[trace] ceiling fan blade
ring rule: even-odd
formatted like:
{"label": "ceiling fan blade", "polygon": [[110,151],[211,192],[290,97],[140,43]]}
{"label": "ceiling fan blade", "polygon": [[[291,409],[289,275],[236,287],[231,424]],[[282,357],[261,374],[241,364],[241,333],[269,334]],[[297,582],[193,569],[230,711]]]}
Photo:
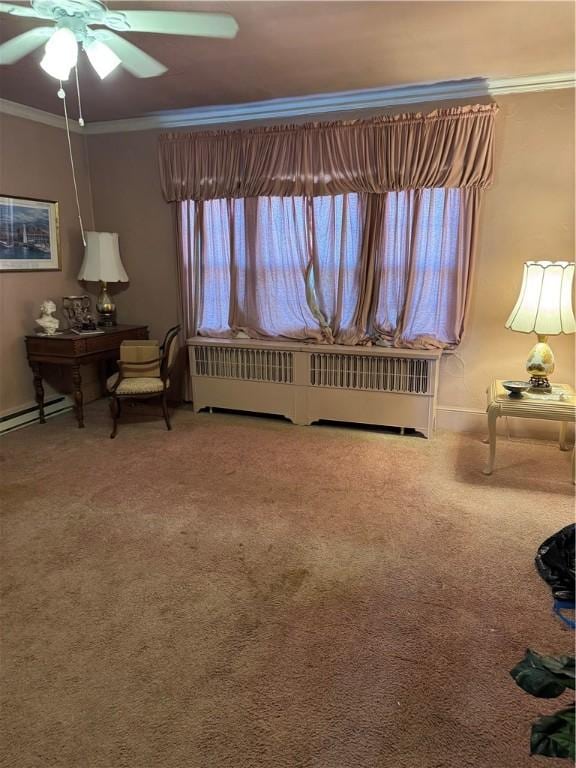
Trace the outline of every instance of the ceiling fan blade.
{"label": "ceiling fan blade", "polygon": [[203,36],[221,38],[234,38],[238,31],[238,25],[235,19],[227,14],[177,11],[173,12],[167,11],[121,11],[129,26],[129,31],[180,35]]}
{"label": "ceiling fan blade", "polygon": [[38,27],[15,37],[0,45],[0,65],[11,64],[16,62],[44,44],[51,36],[55,30],[54,27]]}
{"label": "ceiling fan blade", "polygon": [[16,16],[30,17],[39,18],[51,18],[46,16],[42,16],[30,7],[14,5],[12,4],[0,2],[0,12],[10,14]]}
{"label": "ceiling fan blade", "polygon": [[93,32],[96,38],[107,45],[121,60],[121,65],[136,77],[145,78],[153,77],[161,75],[167,71],[167,67],[162,64],[139,48],[115,33],[104,30],[98,30]]}

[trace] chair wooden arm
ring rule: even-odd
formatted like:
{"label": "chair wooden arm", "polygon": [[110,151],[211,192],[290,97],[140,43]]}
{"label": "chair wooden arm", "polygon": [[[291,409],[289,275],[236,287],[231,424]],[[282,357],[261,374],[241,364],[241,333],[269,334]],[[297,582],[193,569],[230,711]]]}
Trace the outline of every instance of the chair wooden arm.
{"label": "chair wooden arm", "polygon": [[118,387],[121,382],[125,377],[122,370],[122,361],[118,360],[116,362],[119,369],[118,376],[115,383],[107,390],[112,394],[115,393]]}

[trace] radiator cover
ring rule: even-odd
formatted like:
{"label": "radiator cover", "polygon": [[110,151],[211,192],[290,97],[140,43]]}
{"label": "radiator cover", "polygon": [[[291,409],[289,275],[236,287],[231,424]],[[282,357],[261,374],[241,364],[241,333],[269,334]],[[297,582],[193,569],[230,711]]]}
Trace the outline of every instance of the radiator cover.
{"label": "radiator cover", "polygon": [[414,350],[378,347],[355,347],[241,339],[211,339],[203,337],[193,337],[187,341],[192,385],[193,406],[196,413],[207,406],[283,415],[296,424],[307,425],[322,419],[415,429],[427,437],[432,437],[434,427],[438,384],[439,350]]}

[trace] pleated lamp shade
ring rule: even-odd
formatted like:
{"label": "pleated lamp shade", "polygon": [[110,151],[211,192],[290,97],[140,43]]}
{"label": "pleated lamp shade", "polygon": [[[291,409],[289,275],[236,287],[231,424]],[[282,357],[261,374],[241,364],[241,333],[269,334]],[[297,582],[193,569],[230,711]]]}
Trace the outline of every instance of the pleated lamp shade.
{"label": "pleated lamp shade", "polygon": [[518,332],[533,333],[544,336],[576,332],[576,323],[572,303],[572,289],[576,264],[562,261],[553,262],[549,261],[529,261],[524,264],[523,282],[517,302],[506,323],[506,327]]}
{"label": "pleated lamp shade", "polygon": [[105,232],[85,232],[86,244],[84,258],[78,276],[78,280],[110,282],[128,282],[129,278],[125,270],[120,257],[118,234]]}

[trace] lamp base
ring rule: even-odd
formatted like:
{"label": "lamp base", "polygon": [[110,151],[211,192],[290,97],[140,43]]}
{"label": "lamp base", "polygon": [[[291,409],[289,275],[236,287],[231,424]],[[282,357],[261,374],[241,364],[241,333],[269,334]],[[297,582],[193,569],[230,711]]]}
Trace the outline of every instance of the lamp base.
{"label": "lamp base", "polygon": [[543,335],[538,335],[538,341],[531,350],[526,365],[526,369],[530,376],[531,392],[548,393],[552,391],[548,376],[554,372],[555,362],[553,353],[547,342],[547,336]]}
{"label": "lamp base", "polygon": [[109,313],[99,313],[98,326],[103,327],[114,327],[117,325],[114,312]]}
{"label": "lamp base", "polygon": [[102,327],[113,327],[116,325],[115,312],[115,305],[107,290],[107,283],[102,280],[100,287],[100,294],[97,300],[97,308],[99,316],[98,325]]}
{"label": "lamp base", "polygon": [[530,385],[530,391],[536,393],[552,393],[552,388],[548,378],[546,377],[542,377],[532,376],[529,381]]}

